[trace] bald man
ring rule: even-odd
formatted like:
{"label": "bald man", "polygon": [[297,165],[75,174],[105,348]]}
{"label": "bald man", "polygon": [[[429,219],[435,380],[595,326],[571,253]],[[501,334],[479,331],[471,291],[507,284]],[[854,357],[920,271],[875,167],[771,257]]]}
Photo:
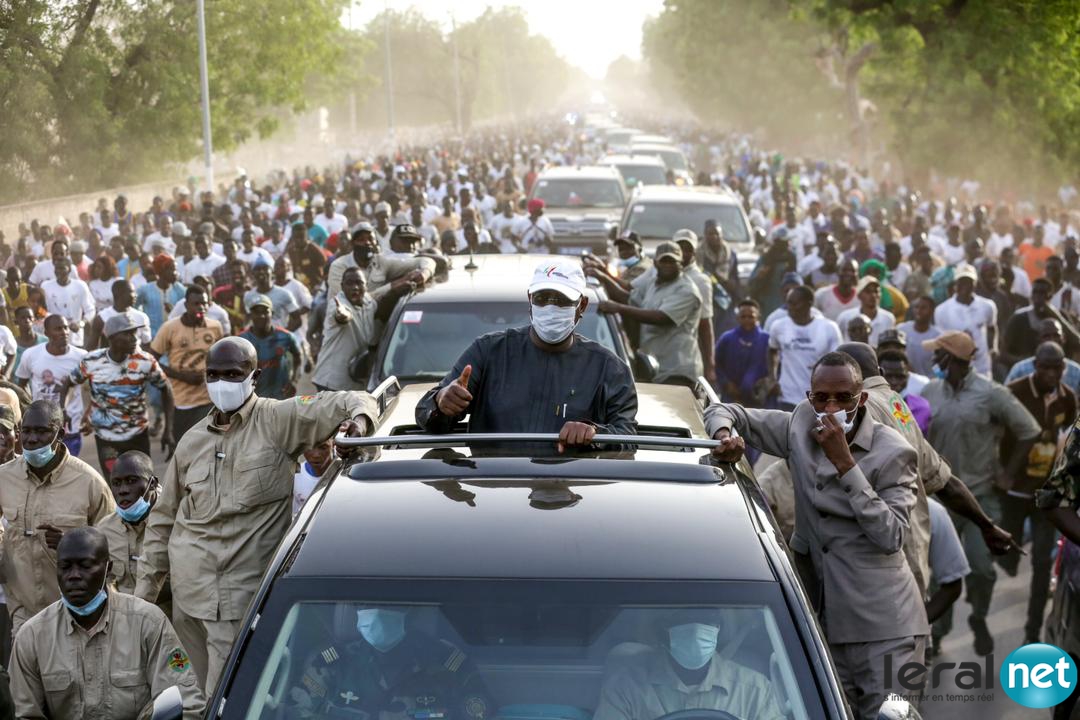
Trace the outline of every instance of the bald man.
{"label": "bald man", "polygon": [[171,574],[174,625],[189,651],[202,686],[211,693],[219,678],[246,609],[291,520],[292,483],[299,455],[341,430],[354,436],[371,430],[379,413],[371,396],[363,392],[328,392],[278,401],[259,397],[253,392],[258,375],[256,348],[244,338],[230,337],[217,341],[208,352],[206,368],[207,389],[215,409],[183,435],[165,473],[161,494],[149,516],[134,594],[154,603],[167,574]]}
{"label": "bald man", "polygon": [[164,613],[158,608],[135,597],[108,589],[109,545],[103,534],[97,529],[84,527],[65,532],[58,546],[56,577],[62,596],[28,621],[16,636],[10,665],[12,693],[18,718],[49,718],[56,720],[134,720],[142,715],[157,695],[174,684],[181,690],[185,720],[197,720],[205,710],[205,699],[199,687],[190,660]]}

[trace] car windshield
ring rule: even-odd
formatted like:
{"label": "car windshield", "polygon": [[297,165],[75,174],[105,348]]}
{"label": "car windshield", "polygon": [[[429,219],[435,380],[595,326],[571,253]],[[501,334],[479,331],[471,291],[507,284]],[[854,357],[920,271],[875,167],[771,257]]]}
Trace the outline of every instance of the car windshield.
{"label": "car windshield", "polygon": [[[382,377],[396,376],[400,382],[415,382],[440,379],[451,370],[453,364],[474,339],[489,332],[527,325],[530,321],[527,301],[516,302],[436,303],[405,307],[387,342],[387,347],[382,366]],[[577,328],[578,332],[617,354],[621,354],[609,322],[590,305]]]}
{"label": "car windshield", "polygon": [[587,207],[610,208],[622,208],[625,200],[620,184],[616,180],[610,179],[587,180],[583,179],[540,179],[532,197],[544,200],[546,206],[560,208]]}
{"label": "car windshield", "polygon": [[720,225],[726,242],[737,244],[749,243],[750,239],[742,211],[738,206],[706,203],[683,203],[639,202],[632,206],[625,231],[633,231],[643,238],[670,239],[677,230],[688,227],[701,235],[707,220],[714,220]]}
{"label": "car windshield", "polygon": [[[805,720],[824,716],[815,702],[812,677],[776,586],[760,583],[730,583],[721,603],[611,603],[602,589],[564,600],[545,588],[523,597],[508,580],[499,588],[468,580],[444,583],[451,586],[477,585],[467,595],[422,602],[363,595],[356,598],[282,603],[280,616],[263,617],[272,635],[252,652],[239,683],[249,685],[251,703],[230,697],[225,710],[235,706],[246,720],[287,718],[394,717],[427,720],[655,720],[681,710],[694,710],[685,720]],[[710,692],[686,694],[686,686],[712,686]]]}
{"label": "car windshield", "polygon": [[637,165],[621,164],[616,166],[628,187],[632,187],[639,183],[643,183],[647,185],[665,185],[667,181],[665,168],[652,165]]}
{"label": "car windshield", "polygon": [[636,146],[632,148],[632,152],[636,154],[647,155],[653,155],[662,159],[665,164],[669,169],[676,170],[687,170],[687,163],[681,151],[673,149],[645,148]]}

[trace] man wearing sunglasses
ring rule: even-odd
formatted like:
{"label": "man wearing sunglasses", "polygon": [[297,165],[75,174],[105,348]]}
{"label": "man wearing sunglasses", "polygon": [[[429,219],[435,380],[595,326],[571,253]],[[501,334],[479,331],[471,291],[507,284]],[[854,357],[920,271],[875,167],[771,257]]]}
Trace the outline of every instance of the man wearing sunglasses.
{"label": "man wearing sunglasses", "polygon": [[444,379],[418,402],[415,413],[417,424],[429,433],[449,433],[468,415],[470,433],[498,432],[559,433],[558,453],[570,446],[590,446],[595,434],[636,434],[637,392],[628,366],[609,350],[575,332],[588,306],[584,274],[578,262],[560,261],[538,265],[528,290],[531,325],[489,333],[473,341]]}
{"label": "man wearing sunglasses", "polygon": [[737,461],[746,444],[785,459],[792,473],[796,518],[791,544],[799,570],[824,629],[842,684],[857,718],[875,718],[896,678],[886,676],[885,659],[889,655],[893,671],[910,661],[922,662],[929,626],[918,583],[902,552],[917,494],[917,453],[896,430],[873,420],[866,410],[867,397],[859,364],[847,353],[828,352],[813,366],[807,398],[789,412],[748,409],[736,404],[713,404],[706,413],[707,430],[724,444],[713,452],[719,461]]}

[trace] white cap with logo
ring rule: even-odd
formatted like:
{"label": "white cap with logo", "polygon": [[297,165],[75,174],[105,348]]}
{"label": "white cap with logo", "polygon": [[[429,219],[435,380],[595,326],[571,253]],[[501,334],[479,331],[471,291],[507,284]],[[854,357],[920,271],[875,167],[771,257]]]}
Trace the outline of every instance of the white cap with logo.
{"label": "white cap with logo", "polygon": [[583,272],[580,263],[567,260],[543,263],[536,268],[529,290],[530,294],[543,290],[554,290],[564,295],[575,302],[581,297],[586,288],[586,280]]}

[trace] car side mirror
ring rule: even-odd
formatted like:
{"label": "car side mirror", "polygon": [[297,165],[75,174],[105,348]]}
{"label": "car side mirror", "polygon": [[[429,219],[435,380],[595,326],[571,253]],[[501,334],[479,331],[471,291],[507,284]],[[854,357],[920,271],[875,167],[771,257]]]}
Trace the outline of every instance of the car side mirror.
{"label": "car side mirror", "polygon": [[183,701],[181,693],[177,686],[168,687],[154,699],[152,709],[151,720],[181,720],[183,716]]}
{"label": "car side mirror", "polygon": [[658,362],[655,357],[640,350],[636,350],[634,354],[632,368],[634,379],[639,382],[652,382],[659,373],[660,368]]}

